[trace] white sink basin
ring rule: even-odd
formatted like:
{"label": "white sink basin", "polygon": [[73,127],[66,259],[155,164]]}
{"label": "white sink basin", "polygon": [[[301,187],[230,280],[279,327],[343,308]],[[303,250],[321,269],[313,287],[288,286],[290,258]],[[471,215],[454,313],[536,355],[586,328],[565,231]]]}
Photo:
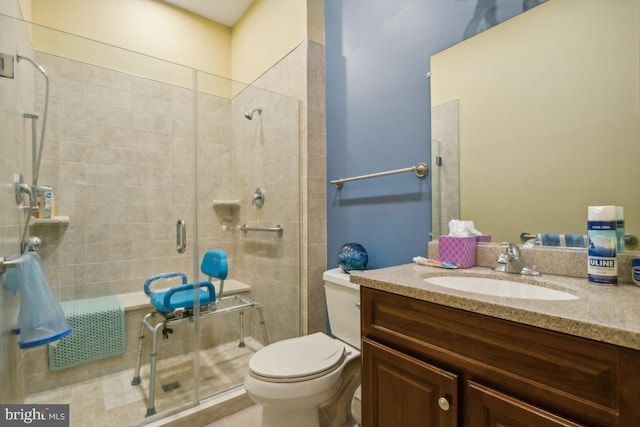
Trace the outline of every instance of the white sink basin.
{"label": "white sink basin", "polygon": [[574,300],[579,298],[574,295],[554,289],[507,280],[498,279],[458,276],[437,276],[423,279],[428,283],[452,289],[462,291],[494,296],[523,299],[544,300]]}

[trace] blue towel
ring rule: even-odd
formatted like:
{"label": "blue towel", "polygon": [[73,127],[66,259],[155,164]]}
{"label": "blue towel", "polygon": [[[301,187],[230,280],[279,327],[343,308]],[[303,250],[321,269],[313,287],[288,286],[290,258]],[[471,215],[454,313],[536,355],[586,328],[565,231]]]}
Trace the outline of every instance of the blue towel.
{"label": "blue towel", "polygon": [[569,247],[586,248],[588,245],[588,239],[586,235],[568,234],[538,234],[537,237],[543,246]]}
{"label": "blue towel", "polygon": [[20,338],[18,343],[20,348],[29,348],[47,344],[63,338],[71,334],[71,328],[67,322],[60,304],[54,294],[46,276],[40,256],[35,252],[28,252],[14,259],[15,267],[8,269],[6,273],[7,287],[14,295],[19,289],[21,294],[20,309],[17,328],[20,334]]}
{"label": "blue towel", "polygon": [[566,245],[568,247],[581,247],[585,248],[588,247],[588,239],[586,235],[565,235]]}

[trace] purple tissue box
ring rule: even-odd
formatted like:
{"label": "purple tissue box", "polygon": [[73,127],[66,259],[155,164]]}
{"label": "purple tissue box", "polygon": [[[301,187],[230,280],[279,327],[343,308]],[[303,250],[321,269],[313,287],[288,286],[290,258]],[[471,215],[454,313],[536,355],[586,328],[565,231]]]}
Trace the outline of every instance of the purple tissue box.
{"label": "purple tissue box", "polygon": [[476,242],[479,243],[489,243],[492,241],[491,236],[492,235],[481,235],[479,236],[475,236],[476,238]]}
{"label": "purple tissue box", "polygon": [[439,261],[456,264],[460,268],[470,268],[476,265],[476,236],[461,237],[451,236],[440,236],[438,240],[439,246]]}

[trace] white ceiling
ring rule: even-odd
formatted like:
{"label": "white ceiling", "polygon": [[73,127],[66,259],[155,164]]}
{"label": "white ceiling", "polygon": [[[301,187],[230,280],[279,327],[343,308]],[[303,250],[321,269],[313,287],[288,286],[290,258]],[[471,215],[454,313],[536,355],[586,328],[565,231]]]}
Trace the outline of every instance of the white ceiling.
{"label": "white ceiling", "polygon": [[187,10],[211,20],[232,27],[242,15],[246,9],[250,6],[253,0],[163,0],[166,2]]}

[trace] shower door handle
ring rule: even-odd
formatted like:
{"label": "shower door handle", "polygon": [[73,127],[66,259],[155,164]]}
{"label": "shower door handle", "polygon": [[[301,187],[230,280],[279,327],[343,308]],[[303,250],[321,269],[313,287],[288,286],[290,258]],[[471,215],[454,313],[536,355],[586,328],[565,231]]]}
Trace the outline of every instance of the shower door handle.
{"label": "shower door handle", "polygon": [[181,254],[185,252],[187,243],[186,242],[186,224],[183,219],[179,219],[176,224],[176,242],[177,252]]}

